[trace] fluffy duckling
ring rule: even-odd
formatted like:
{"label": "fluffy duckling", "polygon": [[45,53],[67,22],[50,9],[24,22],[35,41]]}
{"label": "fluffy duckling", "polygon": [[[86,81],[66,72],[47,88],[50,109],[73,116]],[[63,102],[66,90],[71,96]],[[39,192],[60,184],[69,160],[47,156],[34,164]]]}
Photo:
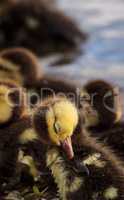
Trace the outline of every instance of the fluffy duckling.
{"label": "fluffy duckling", "polygon": [[95,127],[107,128],[111,126],[119,121],[120,121],[122,114],[122,108],[119,90],[118,88],[107,82],[102,80],[94,80],[96,81],[91,81],[84,85],[84,89],[82,93],[83,102],[82,106],[84,107],[83,112],[84,112],[85,124],[87,124],[88,127]]}
{"label": "fluffy duckling", "polygon": [[[47,165],[51,171],[56,183],[57,183],[59,195],[62,200],[72,200],[76,198],[80,200],[122,200],[124,197],[124,166],[123,164],[108,147],[98,142],[96,138],[90,136],[86,129],[81,127],[82,131],[79,138],[77,138],[78,144],[73,139],[73,144],[75,148],[75,156],[77,156],[80,161],[80,165],[87,167],[89,173],[84,175],[76,174],[64,159],[61,153],[58,149],[54,148],[49,149],[46,157],[46,161]],[[80,156],[77,150],[80,147],[81,152]]]}
{"label": "fluffy duckling", "polygon": [[39,173],[35,164],[35,162],[32,156],[28,154],[21,154],[25,142],[23,138],[23,135],[25,135],[25,141],[27,137],[28,142],[33,139],[34,140],[38,138],[37,135],[32,127],[32,121],[27,108],[27,96],[23,90],[23,89],[18,87],[17,85],[11,83],[7,83],[3,82],[5,83],[0,83],[0,103],[1,107],[0,114],[0,191],[3,191],[2,192],[7,189],[10,189],[16,186],[16,184],[20,182],[21,180],[25,185],[30,179],[30,184],[32,185],[39,175]]}
{"label": "fluffy duckling", "polygon": [[72,136],[78,122],[78,113],[76,108],[75,105],[65,98],[61,98],[61,97],[56,98],[54,97],[55,98],[50,98],[44,101],[35,111],[33,115],[33,124],[36,131],[38,135],[42,142],[47,144],[50,145],[62,146],[62,147],[65,151],[66,152],[69,159],[72,159],[74,155],[73,152],[71,141],[71,136]]}
{"label": "fluffy duckling", "polygon": [[[34,182],[36,182],[39,174],[43,175],[49,172],[46,165],[46,153],[48,148],[54,147],[58,147],[63,153],[63,148],[68,157],[66,158],[72,159],[74,156],[71,141],[71,137],[77,124],[78,120],[78,115],[76,107],[70,101],[65,98],[59,98],[52,99],[52,98],[45,101],[32,113],[32,116],[28,114],[23,114],[22,118],[16,123],[11,124],[8,128],[1,129],[2,138],[2,144],[6,144],[13,140],[12,144],[8,145],[7,150],[4,145],[3,149],[5,153],[4,159],[4,163],[2,159],[2,167],[1,171],[5,176],[6,172],[3,170],[10,168],[11,172],[13,169],[13,175],[17,176],[18,169],[17,164],[21,163],[21,165],[26,165],[26,170],[28,166],[27,172],[33,177]],[[8,164],[8,150],[9,148],[9,152],[15,154],[14,158],[10,159]],[[25,154],[20,156],[20,150]],[[22,168],[21,174],[26,172]],[[9,146],[11,146],[13,145],[11,152]],[[3,168],[4,164],[6,164],[6,168]],[[50,177],[46,179],[50,181]],[[12,185],[15,183],[11,183]],[[33,121],[33,126],[32,124]]]}
{"label": "fluffy duckling", "polygon": [[87,37],[86,33],[82,33],[74,22],[70,18],[66,16],[54,6],[49,6],[48,1],[40,0],[35,1],[31,0],[14,0],[6,2],[6,6],[3,11],[1,15],[0,32],[2,36],[2,40],[0,40],[0,49],[5,48],[19,46],[28,48],[41,55],[44,53],[53,51],[53,49],[58,50],[64,51],[66,50],[75,49],[78,45],[81,40],[85,41]]}
{"label": "fluffy duckling", "polygon": [[[14,187],[20,180],[21,173],[22,171],[21,166],[25,166],[24,165],[28,166],[28,160],[25,164],[27,158],[25,156],[23,160],[22,161],[22,157],[20,155],[20,135],[28,130],[30,131],[31,130],[31,126],[32,124],[29,117],[24,117],[21,119],[20,117],[20,120],[14,123],[11,123],[10,125],[0,129],[0,141],[1,139],[0,146],[0,182],[1,186],[0,189],[4,191],[6,188],[7,187]],[[3,182],[7,184],[4,186]],[[31,172],[32,174],[33,177],[33,172]]]}
{"label": "fluffy duckling", "polygon": [[[90,131],[92,135],[92,136],[96,136],[102,141],[107,144],[118,154],[122,156],[124,155],[123,144],[124,146],[124,133],[123,135],[124,128],[124,124],[122,120],[121,122],[122,110],[121,99],[121,95],[118,88],[105,81],[101,80],[96,80],[88,83],[84,86],[84,90],[82,93],[82,99],[83,97],[81,112],[85,125]],[[80,132],[80,124],[78,128],[77,126],[78,132]]]}
{"label": "fluffy duckling", "polygon": [[[46,163],[46,159],[47,155],[50,156],[54,156],[54,153],[53,155],[49,154],[49,150],[53,148],[57,149],[58,152],[61,151],[63,155],[62,156],[66,159],[65,163],[69,161],[71,159],[73,163],[73,159],[74,155],[71,142],[71,138],[78,121],[78,113],[76,108],[75,105],[65,98],[58,97],[50,98],[42,102],[41,105],[36,108],[32,114],[32,119],[34,131],[33,132],[29,130],[25,131],[20,135],[19,140],[23,145],[23,151],[29,156],[27,157],[32,156],[33,159],[38,163],[37,168],[41,170],[39,171],[43,174],[50,173],[48,170]],[[28,162],[28,167],[30,164],[30,172],[32,172],[33,171],[31,163]],[[49,178],[48,179],[50,183],[50,175],[51,174],[48,174]],[[52,163],[52,159],[51,157],[51,161]],[[64,155],[66,154],[67,156]],[[83,165],[82,168],[83,170]],[[45,179],[47,178],[46,176]]]}
{"label": "fluffy duckling", "polygon": [[[73,137],[73,141],[75,152],[78,156],[77,147],[78,145],[82,152],[80,159],[82,167],[83,169],[85,165],[87,169],[88,167],[89,176],[80,175],[76,172],[73,169],[67,162],[67,158],[63,156],[63,152],[60,146],[61,144],[70,159],[74,158],[73,157],[73,152],[72,147],[70,141],[70,137],[72,137],[73,133],[78,121],[78,114],[76,109],[74,105],[66,99],[64,99],[59,97],[55,99],[49,99],[45,101],[35,110],[33,114],[33,118],[29,117],[23,118],[19,124],[14,125],[14,128],[8,130],[18,136],[19,140],[18,141],[22,144],[26,144],[37,140],[42,142],[46,147],[47,145],[46,152],[48,153],[44,153],[40,156],[46,157],[46,164],[48,168],[52,171],[52,174],[59,189],[59,194],[62,200],[78,198],[81,199],[92,200],[90,199],[96,200],[100,199],[104,200],[111,199],[119,200],[123,199],[124,192],[124,179],[123,181],[124,173],[123,168],[121,163],[112,152],[108,148],[101,144],[97,143],[97,141],[89,136],[85,130],[77,137],[76,141]],[[30,171],[35,178],[37,172],[33,162],[31,157],[26,155],[20,159],[21,162],[29,166]],[[33,121],[33,130],[32,127],[32,119]],[[34,167],[32,169],[32,162]],[[41,154],[42,151],[37,153]],[[73,159],[71,163],[72,165]]]}
{"label": "fluffy duckling", "polygon": [[[8,48],[10,49],[6,49],[0,52],[0,79],[4,80],[7,79],[11,81],[12,80],[13,80],[19,84],[19,85],[28,87],[35,84],[35,83],[38,79],[40,73],[39,72],[40,67],[38,63],[38,61],[36,57],[33,53],[26,49],[22,48]],[[41,75],[42,77],[42,74]]]}
{"label": "fluffy duckling", "polygon": [[26,120],[22,119],[23,114],[24,115],[26,108],[26,104],[27,102],[25,93],[21,87],[20,89],[17,85],[7,82],[0,82],[0,108],[1,106],[0,113],[0,183],[2,183],[2,181],[5,177],[9,178],[13,175],[16,164],[18,151],[19,137],[19,133],[26,129],[27,127],[25,126],[31,126],[29,123],[29,118],[27,123],[26,124]]}

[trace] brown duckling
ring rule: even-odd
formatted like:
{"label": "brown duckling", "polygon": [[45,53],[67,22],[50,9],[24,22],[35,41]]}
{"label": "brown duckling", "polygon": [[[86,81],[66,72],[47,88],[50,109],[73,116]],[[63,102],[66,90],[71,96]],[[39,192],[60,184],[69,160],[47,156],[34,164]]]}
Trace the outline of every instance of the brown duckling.
{"label": "brown duckling", "polygon": [[40,67],[38,63],[38,61],[35,55],[30,51],[26,49],[22,48],[8,48],[10,49],[6,49],[0,52],[0,79],[5,80],[5,79],[12,80],[16,82],[20,85],[22,86],[29,87],[35,84],[35,82],[39,79],[39,73],[41,78],[42,74],[42,72],[40,75],[39,71]]}
{"label": "brown duckling", "polygon": [[[31,130],[31,122],[29,118],[25,117],[14,123],[11,123],[10,125],[0,129],[0,136],[1,140],[0,145],[0,182],[1,186],[0,188],[3,192],[6,188],[16,187],[16,184],[19,183],[21,176],[22,171],[22,167],[25,165],[28,166],[28,164],[26,164],[22,161],[22,157],[20,155],[20,142],[19,137],[21,134],[22,133],[28,130]],[[6,185],[4,184],[2,183],[6,183]],[[26,161],[25,157],[24,158]]]}
{"label": "brown duckling", "polygon": [[70,18],[66,16],[59,10],[53,6],[49,6],[48,1],[40,0],[35,1],[31,0],[15,0],[11,1],[8,1],[5,8],[1,15],[0,32],[3,38],[0,42],[0,49],[11,47],[16,47],[18,46],[28,48],[40,55],[44,53],[53,52],[53,50],[58,51],[58,50],[62,51],[76,49],[78,45],[81,40],[85,41],[88,35],[82,32],[81,32],[75,23]]}
{"label": "brown duckling", "polygon": [[[38,171],[36,167],[35,168],[35,163],[32,157],[29,155],[20,156],[20,154],[23,144],[23,134],[27,136],[29,142],[30,140],[30,134],[34,140],[37,139],[37,135],[34,133],[34,129],[32,127],[32,121],[29,115],[27,104],[27,96],[23,88],[19,87],[15,84],[11,82],[1,82],[0,85],[0,104],[1,108],[0,113],[0,190],[4,191],[5,189],[9,189],[15,186],[21,179],[25,177],[21,175],[25,173],[28,176],[26,176],[25,180],[28,180],[30,177],[30,182],[32,185],[35,178],[36,179],[38,175]],[[31,182],[32,179],[32,183]]]}
{"label": "brown duckling", "polygon": [[1,106],[0,113],[0,183],[2,183],[2,181],[5,177],[9,178],[13,175],[16,164],[16,160],[18,151],[18,141],[19,134],[21,131],[27,127],[23,125],[26,124],[29,126],[29,123],[27,124],[24,119],[22,121],[22,116],[24,115],[26,108],[26,97],[25,93],[22,88],[20,88],[15,84],[14,84],[7,82],[1,82],[0,85],[0,108]]}
{"label": "brown duckling", "polygon": [[[116,153],[122,155],[120,156],[124,156],[124,152],[123,148],[124,142],[124,133],[123,135],[124,128],[124,124],[122,120],[121,119],[122,114],[121,95],[119,91],[118,87],[115,87],[111,84],[105,81],[101,80],[94,80],[96,81],[91,81],[84,86],[84,91],[82,92],[82,96],[83,102],[82,100],[81,117],[83,118],[85,125],[90,132],[91,132],[92,136],[96,136],[102,141],[110,146]],[[80,121],[77,128],[79,133],[80,131]]]}
{"label": "brown duckling", "polygon": [[[89,96],[86,98],[87,104],[85,101],[85,98],[83,102],[83,108],[84,106],[83,113],[86,109],[86,113],[84,113],[86,119],[85,118],[85,123],[86,121],[88,127],[93,127],[98,126],[102,128],[107,128],[116,123],[119,121],[120,121],[122,114],[122,108],[119,89],[106,81],[102,80],[96,80],[88,82],[85,86],[84,84],[84,89],[82,93],[82,99],[84,94]],[[91,109],[89,107],[89,113],[88,110],[88,104],[90,104],[90,106],[94,112],[90,112]],[[93,116],[93,121],[91,117],[92,117],[91,113],[95,114]],[[88,118],[89,116],[89,120]]]}

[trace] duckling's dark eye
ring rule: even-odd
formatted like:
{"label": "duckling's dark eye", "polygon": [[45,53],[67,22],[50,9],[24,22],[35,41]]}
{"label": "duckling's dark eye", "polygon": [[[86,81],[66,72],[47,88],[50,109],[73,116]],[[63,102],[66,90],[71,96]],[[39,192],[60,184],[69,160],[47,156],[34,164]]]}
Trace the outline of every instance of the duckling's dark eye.
{"label": "duckling's dark eye", "polygon": [[55,122],[53,127],[54,127],[55,134],[56,132],[57,134],[60,133],[61,129],[60,125],[56,122]]}

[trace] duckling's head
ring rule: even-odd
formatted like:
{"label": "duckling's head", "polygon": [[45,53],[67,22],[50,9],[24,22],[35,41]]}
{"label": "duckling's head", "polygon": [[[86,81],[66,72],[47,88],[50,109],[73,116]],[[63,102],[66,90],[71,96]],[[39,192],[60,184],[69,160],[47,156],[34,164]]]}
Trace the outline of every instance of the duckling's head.
{"label": "duckling's head", "polygon": [[[37,58],[36,57],[32,52],[24,48],[8,48],[10,49],[6,49],[0,52],[0,58],[4,64],[4,69],[2,65],[2,73],[8,72],[8,75],[12,74],[10,75],[14,77],[10,77],[12,80],[12,78],[19,82],[20,85],[27,86],[32,86],[39,78],[39,70],[40,69]],[[0,69],[0,74],[1,72],[1,67]]]}
{"label": "duckling's head", "polygon": [[82,98],[84,94],[84,96],[87,96],[86,101],[84,100],[83,104],[82,108],[83,106],[82,112],[84,116],[85,122],[88,127],[98,126],[102,126],[107,127],[117,122],[121,119],[122,113],[122,108],[119,90],[118,88],[105,81],[101,80],[96,80],[88,83],[84,86],[84,90],[82,93]]}
{"label": "duckling's head", "polygon": [[78,122],[78,113],[76,107],[71,102],[66,99],[60,98],[56,99],[50,99],[45,102],[35,110],[33,121],[34,121],[34,126],[36,130],[42,141],[43,142],[54,145],[61,146],[65,151],[70,159],[73,157],[73,150],[71,140],[71,136],[72,136]]}
{"label": "duckling's head", "polygon": [[25,105],[25,95],[23,91],[18,86],[13,83],[14,84],[7,82],[0,82],[0,127],[4,127],[2,126],[10,124],[10,122],[14,122],[18,120],[21,116],[24,111]]}

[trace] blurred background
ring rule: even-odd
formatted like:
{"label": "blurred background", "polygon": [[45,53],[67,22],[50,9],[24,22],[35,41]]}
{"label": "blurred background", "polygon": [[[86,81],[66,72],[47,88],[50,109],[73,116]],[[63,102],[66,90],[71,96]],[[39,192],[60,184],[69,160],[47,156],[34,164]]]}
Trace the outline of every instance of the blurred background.
{"label": "blurred background", "polygon": [[123,88],[124,84],[124,26],[124,1],[122,0],[75,0],[56,0],[58,7],[66,12],[66,15],[70,16],[77,22],[79,26],[89,34],[89,38],[85,45],[85,46],[80,44],[80,48],[82,48],[85,54],[80,55],[70,64],[64,64],[60,67],[56,67],[52,68],[47,67],[50,62],[56,59],[58,55],[53,56],[43,60],[41,60],[41,63],[45,64],[45,68],[46,72],[50,72],[53,75],[57,73],[58,77],[64,75],[64,77],[68,79],[72,79],[78,81],[85,81],[90,79],[101,78],[116,83]]}
{"label": "blurred background", "polygon": [[[123,68],[124,58],[123,54],[124,50],[124,0],[49,0],[0,0],[0,49],[8,47],[17,46],[30,47],[34,50],[40,51],[40,62],[46,73],[50,73],[51,77],[55,75],[62,78],[82,83],[92,79],[101,78],[113,82],[121,87],[124,87],[124,66]],[[81,40],[81,42],[77,41],[79,48],[74,56],[72,52],[70,54],[66,51],[62,53],[58,53],[61,51],[56,50],[57,53],[50,54],[44,57],[43,56],[42,51],[46,50],[48,44],[48,48],[49,48],[51,40],[56,41],[59,47],[61,41],[64,46],[63,41],[69,45],[71,50],[71,42],[73,43],[77,39],[75,36],[78,32],[77,26],[75,34],[75,24],[73,27],[73,19],[84,34],[88,34],[88,38],[85,42]],[[72,19],[71,24],[64,16],[64,14],[68,16]],[[44,48],[43,44],[44,42],[48,43]],[[59,8],[63,12],[59,14]],[[50,50],[55,50],[53,46]]]}

